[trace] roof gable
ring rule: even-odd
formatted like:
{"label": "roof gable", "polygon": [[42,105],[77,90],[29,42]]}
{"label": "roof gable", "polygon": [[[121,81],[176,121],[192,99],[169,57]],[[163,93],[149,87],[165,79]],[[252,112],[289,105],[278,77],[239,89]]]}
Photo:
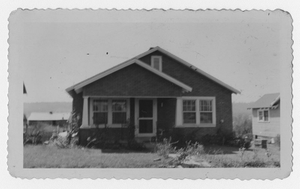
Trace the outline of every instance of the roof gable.
{"label": "roof gable", "polygon": [[216,78],[205,72],[193,65],[189,63],[175,55],[163,49],[158,46],[156,47],[150,48],[149,50],[133,58],[139,59],[152,53],[156,51],[158,51],[174,59],[198,73],[202,74],[203,75],[209,79],[217,83],[233,92],[233,93],[238,94],[241,92]]}
{"label": "roof gable", "polygon": [[274,93],[270,94],[266,94],[264,95],[248,108],[269,108],[275,105],[279,102],[280,98],[280,93]]}
{"label": "roof gable", "polygon": [[114,67],[96,75],[73,86],[66,89],[67,92],[71,92],[69,91],[74,90],[78,93],[81,92],[83,87],[104,77],[113,73],[130,65],[135,64],[136,64],[157,75],[181,87],[185,90],[188,91],[192,91],[192,88],[189,86],[179,81],[164,73],[157,70],[141,61],[136,59],[131,59],[118,65]]}
{"label": "roof gable", "polygon": [[156,51],[159,51],[164,54],[174,59],[193,70],[198,73],[202,74],[202,75],[226,88],[234,93],[240,93],[239,91],[221,81],[189,63],[169,52],[157,46],[157,47],[150,48],[149,50],[126,61],[101,73],[98,74],[81,82],[66,89],[67,92],[70,93],[72,89],[73,90],[78,93],[81,92],[83,87],[116,71],[126,67],[134,63],[135,63],[158,75],[159,76],[164,78],[188,91],[192,91],[191,87],[179,81],[164,73],[157,70],[146,64],[140,60],[139,59],[152,53]]}

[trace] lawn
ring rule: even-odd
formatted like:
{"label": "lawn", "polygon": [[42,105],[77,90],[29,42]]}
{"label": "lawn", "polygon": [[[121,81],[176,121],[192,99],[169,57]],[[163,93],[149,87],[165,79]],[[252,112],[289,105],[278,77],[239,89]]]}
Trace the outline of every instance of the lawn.
{"label": "lawn", "polygon": [[26,145],[24,148],[24,168],[109,168],[146,168],[157,167],[163,162],[154,162],[153,160],[159,157],[156,153],[133,153],[129,152],[115,153],[104,153],[98,149],[81,149],[77,148],[67,149],[60,149],[54,146],[36,145],[38,146],[30,145]]}
{"label": "lawn", "polygon": [[249,149],[241,152],[238,148],[225,146],[226,147],[214,146],[210,146],[205,148],[205,153],[202,158],[211,163],[213,167],[240,167],[243,163],[245,166],[256,167],[280,167],[280,151],[278,147],[270,143],[267,150],[260,147],[252,147]]}
{"label": "lawn", "polygon": [[[24,168],[150,168],[167,167],[161,165],[165,165],[171,160],[159,157],[156,153],[144,152],[132,152],[126,151],[112,152],[102,151],[99,149],[82,149],[78,148],[66,149],[61,149],[54,146],[36,145],[38,146],[30,145],[26,145],[24,148]],[[280,167],[280,151],[276,146],[270,145],[268,147],[268,152],[264,149],[260,148],[250,149],[243,152],[234,147],[214,146],[209,146],[205,147],[205,152],[197,157],[201,161],[206,161],[213,167]],[[162,159],[159,161],[153,161],[158,158]]]}

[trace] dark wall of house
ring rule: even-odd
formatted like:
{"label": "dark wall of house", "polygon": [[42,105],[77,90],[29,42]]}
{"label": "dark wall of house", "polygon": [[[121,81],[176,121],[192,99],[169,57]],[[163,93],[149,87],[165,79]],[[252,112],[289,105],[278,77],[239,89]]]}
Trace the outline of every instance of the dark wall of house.
{"label": "dark wall of house", "polygon": [[82,92],[78,94],[73,91],[72,92],[73,101],[72,104],[72,111],[74,114],[75,112],[77,116],[78,114],[79,119],[77,124],[78,124],[80,127],[82,123],[82,119],[83,103],[83,94]]}
{"label": "dark wall of house", "polygon": [[[181,93],[181,96],[212,96],[216,97],[216,120],[217,126],[214,128],[174,128],[174,132],[182,133],[183,132],[195,132],[200,133],[199,135],[207,134],[216,133],[217,131],[225,133],[231,132],[233,128],[232,123],[232,102],[231,98],[232,92],[226,88],[206,77],[193,70],[172,58],[165,55],[157,51],[139,59],[149,65],[151,64],[151,56],[154,55],[162,56],[162,71],[167,74],[176,79],[192,87],[193,88],[192,92]],[[175,123],[175,115],[172,111],[171,109],[174,109],[174,104],[176,104],[176,101],[172,101],[173,105],[170,105],[169,112],[172,112],[169,116],[174,115],[174,118],[168,117],[170,123]],[[223,124],[220,120],[224,120]]]}
{"label": "dark wall of house", "polygon": [[181,96],[182,92],[182,88],[176,85],[136,64],[134,64],[127,67],[107,76],[84,87],[83,92],[84,95],[93,96],[132,96],[130,97],[139,96]]}
{"label": "dark wall of house", "polygon": [[122,141],[129,141],[130,139],[130,135],[131,129],[129,128],[90,128],[86,129],[80,129],[79,132],[79,144],[83,146],[86,146],[89,142],[88,137],[91,141],[93,138],[97,138],[97,140],[99,143],[99,145],[104,145],[104,143],[109,143],[111,144]]}
{"label": "dark wall of house", "polygon": [[172,132],[173,128],[175,124],[176,108],[176,98],[163,98],[161,99],[157,99],[157,116],[158,114],[157,121],[157,133],[158,135],[162,135],[162,137],[169,137]]}
{"label": "dark wall of house", "polygon": [[[217,123],[216,127],[175,127],[176,115],[176,98],[162,99],[158,99],[158,110],[157,131],[157,135],[160,139],[172,137],[172,141],[177,141],[182,142],[190,140],[201,141],[203,136],[207,135],[211,135],[219,133],[220,134],[229,134],[232,130],[232,123],[231,104],[226,102],[227,107],[223,107],[224,103],[222,103],[222,98],[220,96],[221,100],[219,104],[221,104],[219,109],[217,109],[217,119]],[[224,123],[218,122],[218,121],[218,120],[224,119]],[[225,101],[227,99],[223,99]]]}

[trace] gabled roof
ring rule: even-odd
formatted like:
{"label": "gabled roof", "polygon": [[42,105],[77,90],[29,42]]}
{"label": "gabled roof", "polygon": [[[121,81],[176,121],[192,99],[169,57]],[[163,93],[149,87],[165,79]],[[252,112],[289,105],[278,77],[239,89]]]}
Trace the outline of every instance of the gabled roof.
{"label": "gabled roof", "polygon": [[276,105],[280,100],[280,93],[274,93],[270,94],[266,94],[264,95],[248,108],[270,108],[274,106],[276,106]]}
{"label": "gabled roof", "polygon": [[23,94],[27,94],[27,92],[24,82],[23,85]]}
{"label": "gabled roof", "polygon": [[156,51],[159,51],[174,59],[183,64],[189,67],[199,73],[203,75],[212,80],[228,89],[234,93],[238,94],[240,91],[228,85],[216,78],[203,71],[195,66],[189,63],[173,54],[163,49],[158,46],[156,47],[150,48],[149,50],[133,58],[137,58],[138,59],[142,57],[152,53]]}
{"label": "gabled roof", "polygon": [[171,53],[157,46],[157,47],[150,48],[149,50],[122,63],[114,67],[94,76],[81,82],[66,89],[66,91],[70,94],[71,90],[75,90],[76,92],[80,92],[84,86],[85,86],[93,82],[114,72],[134,63],[136,63],[141,66],[142,66],[162,77],[178,85],[188,91],[192,91],[192,88],[173,78],[162,72],[158,71],[150,66],[139,60],[140,58],[150,54],[156,51],[159,51],[174,59],[195,71],[203,75],[219,84],[224,87],[228,89],[234,93],[240,93],[239,91],[219,80],[196,67]]}
{"label": "gabled roof", "polygon": [[43,112],[32,112],[28,118],[28,121],[53,121],[64,120],[68,120],[70,116],[70,113],[59,113]]}
{"label": "gabled roof", "polygon": [[75,90],[77,93],[82,91],[82,88],[87,85],[106,76],[111,74],[130,65],[135,64],[136,64],[159,76],[177,85],[190,92],[192,91],[192,88],[189,86],[181,82],[162,72],[157,70],[156,69],[141,61],[137,59],[131,59],[118,65],[114,67],[85,80],[73,86],[66,89],[67,92],[70,92],[71,90]]}

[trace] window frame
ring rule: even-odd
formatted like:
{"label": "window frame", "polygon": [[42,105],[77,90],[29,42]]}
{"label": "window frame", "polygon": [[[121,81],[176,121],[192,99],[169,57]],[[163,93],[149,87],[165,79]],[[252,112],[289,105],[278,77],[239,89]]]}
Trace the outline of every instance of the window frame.
{"label": "window frame", "polygon": [[[93,127],[97,126],[94,124],[93,116],[94,116],[93,104],[95,100],[107,100],[108,102],[108,108],[107,115],[108,113],[108,118],[106,126],[108,127],[115,128],[119,128],[124,127],[125,124],[126,126],[126,122],[124,124],[117,123],[113,123],[113,111],[112,102],[115,100],[122,100],[126,101],[126,121],[131,117],[130,116],[130,104],[129,99],[123,98],[91,98],[90,101],[89,106],[90,104],[89,113],[90,111],[89,119],[90,125],[95,126]],[[105,124],[99,124],[98,127],[100,128],[104,128],[105,126]]]}
{"label": "window frame", "polygon": [[[108,120],[108,112],[109,110],[108,109],[109,103],[107,99],[95,99],[95,100],[94,99],[91,107],[92,113],[92,122],[94,122],[94,119],[93,119],[95,111],[97,113],[102,113],[100,112],[107,113],[107,122]],[[97,111],[94,110],[94,101],[105,101],[107,102],[107,111],[100,111],[100,109]],[[99,124],[102,125],[106,125],[104,124]]]}
{"label": "window frame", "polygon": [[[176,127],[216,127],[216,98],[214,97],[180,97],[178,98],[177,99],[177,109]],[[185,100],[195,100],[196,106],[196,123],[184,123],[183,114],[184,113],[183,109],[183,105]],[[201,123],[200,116],[200,101],[203,100],[211,100],[212,102],[212,123]],[[179,103],[181,104],[178,104]]]}
{"label": "window frame", "polygon": [[[197,124],[197,100],[191,99],[184,99],[182,102],[182,115],[183,119],[181,120],[183,120],[183,124]],[[186,113],[195,113],[195,123],[185,123],[184,120],[184,114]],[[194,101],[195,103],[195,109],[194,111],[190,110],[184,110],[184,101]]]}
{"label": "window frame", "polygon": [[[128,107],[128,103],[126,99],[112,99],[111,108],[112,111],[111,112],[112,116],[112,124],[125,124],[123,123],[114,123],[113,121],[114,121],[113,117],[114,113],[126,113],[126,121],[127,119],[127,115]],[[125,111],[117,111],[113,110],[113,101],[125,101],[126,105],[125,103]]]}
{"label": "window frame", "polygon": [[[200,118],[200,124],[213,124],[213,118],[214,113],[213,100],[209,99],[199,99],[199,112],[200,116],[199,114]],[[210,123],[201,123],[201,113],[211,113],[212,115],[212,120],[211,120],[212,122]],[[201,101],[210,101],[211,103],[211,110],[201,110]]]}
{"label": "window frame", "polygon": [[[270,122],[270,110],[268,109],[258,109],[257,114],[258,119],[257,117],[258,121],[258,122],[262,123],[266,123]],[[265,116],[264,112],[268,112],[268,120],[265,120]],[[262,113],[262,120],[261,120],[259,115],[261,111]]]}
{"label": "window frame", "polygon": [[152,66],[155,70],[156,68],[154,66],[154,59],[157,58],[159,59],[159,69],[156,70],[162,71],[162,56],[151,56],[151,68]]}

